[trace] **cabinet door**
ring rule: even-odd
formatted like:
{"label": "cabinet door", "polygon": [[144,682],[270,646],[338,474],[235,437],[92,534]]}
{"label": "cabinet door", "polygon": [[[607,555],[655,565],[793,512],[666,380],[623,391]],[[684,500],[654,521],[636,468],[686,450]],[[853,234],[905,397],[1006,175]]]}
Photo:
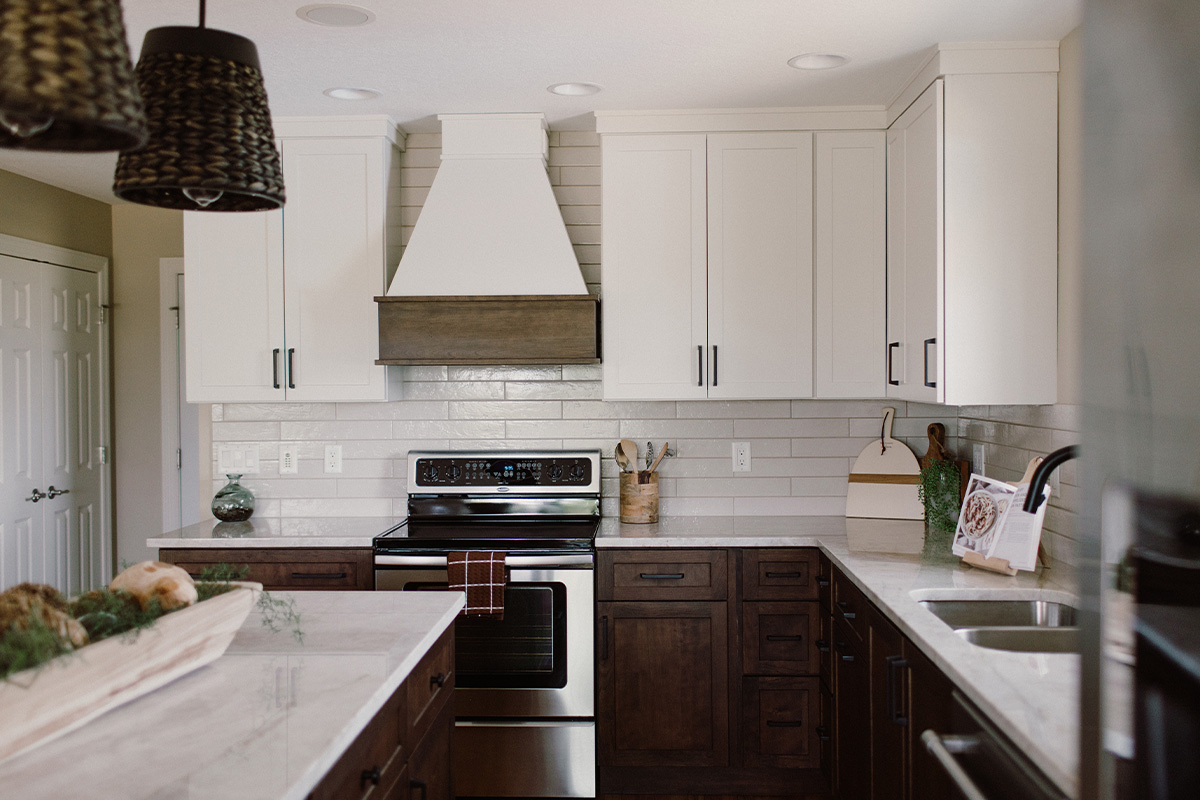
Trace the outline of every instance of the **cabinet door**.
{"label": "cabinet door", "polygon": [[708,179],[708,321],[709,329],[708,396],[715,398],[800,398],[812,396],[812,309],[813,305],[812,188],[812,133],[793,132],[711,134],[707,137]]}
{"label": "cabinet door", "polygon": [[955,797],[955,790],[947,774],[925,747],[920,738],[923,731],[931,729],[939,733],[950,730],[953,684],[915,645],[905,641],[905,656],[909,678],[909,713],[910,755],[909,774],[910,790],[908,796],[914,800],[926,798]]}
{"label": "cabinet door", "polygon": [[871,775],[870,766],[870,674],[868,661],[845,624],[839,620],[834,622],[834,672],[836,792],[836,796],[842,800],[867,800],[870,796]]}
{"label": "cabinet door", "polygon": [[604,395],[606,399],[693,399],[707,397],[706,362],[707,355],[706,214],[705,135],[640,135],[604,137],[602,146],[603,284]]}
{"label": "cabinet door", "polygon": [[815,239],[815,348],[814,352],[815,396],[830,398],[885,396],[883,352],[886,320],[886,152],[883,131],[819,132],[815,137],[814,179],[815,183],[814,235]]}
{"label": "cabinet door", "polygon": [[385,290],[385,179],[389,169],[390,144],[381,138],[354,139],[292,139],[283,141],[283,165],[289,195],[284,218],[286,357],[289,401],[385,400],[385,367],[374,365],[378,352],[377,310],[373,298]]}
{"label": "cabinet door", "polygon": [[283,231],[282,210],[239,213],[184,212],[185,293],[184,328],[187,401],[193,403],[220,402],[277,402],[284,399]]}
{"label": "cabinet door", "polygon": [[727,602],[604,602],[597,605],[600,629],[597,723],[599,764],[607,767],[636,766],[675,767],[728,765],[729,693],[727,651]]}
{"label": "cabinet door", "polygon": [[411,800],[451,800],[455,797],[452,770],[453,759],[452,744],[454,725],[453,704],[446,704],[420,743],[411,743],[412,753],[408,765],[408,783],[407,792],[402,791],[404,787],[398,784],[399,792],[393,792],[393,796],[407,798]]}
{"label": "cabinet door", "polygon": [[752,768],[778,768],[793,769],[816,768],[821,765],[820,714],[820,684],[817,678],[756,677],[743,679],[742,704],[743,765]]}
{"label": "cabinet door", "polygon": [[887,243],[888,327],[886,354],[889,397],[935,403],[943,397],[940,300],[943,292],[943,89],[939,78],[896,121],[887,133]]}
{"label": "cabinet door", "polygon": [[872,800],[903,800],[905,793],[908,752],[908,699],[906,662],[904,656],[904,638],[898,630],[876,612],[872,606],[870,618],[871,726],[871,748]]}

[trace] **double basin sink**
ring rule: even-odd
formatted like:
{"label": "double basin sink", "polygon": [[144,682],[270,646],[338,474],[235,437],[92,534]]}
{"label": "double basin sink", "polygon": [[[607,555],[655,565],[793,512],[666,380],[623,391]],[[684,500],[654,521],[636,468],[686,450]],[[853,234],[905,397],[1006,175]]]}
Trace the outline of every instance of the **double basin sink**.
{"label": "double basin sink", "polygon": [[[1079,630],[1076,626],[1076,609],[1063,599],[1039,597],[1023,599],[995,599],[963,596],[958,598],[941,592],[937,598],[915,598],[921,606],[939,618],[967,642],[981,647],[1018,652],[1079,653]],[[1054,592],[1044,594],[1059,595]]]}

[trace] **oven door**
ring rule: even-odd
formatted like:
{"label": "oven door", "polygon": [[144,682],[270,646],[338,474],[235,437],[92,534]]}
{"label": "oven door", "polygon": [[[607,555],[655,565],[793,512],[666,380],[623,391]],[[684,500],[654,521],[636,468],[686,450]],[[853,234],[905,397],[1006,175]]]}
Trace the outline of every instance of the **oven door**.
{"label": "oven door", "polygon": [[[457,718],[594,718],[593,677],[593,555],[587,554],[525,556],[510,554],[507,558],[509,580],[505,588],[505,612],[502,620],[461,615],[455,622],[456,670],[455,714]],[[380,555],[376,557],[376,590],[423,591],[448,590],[444,556]]]}

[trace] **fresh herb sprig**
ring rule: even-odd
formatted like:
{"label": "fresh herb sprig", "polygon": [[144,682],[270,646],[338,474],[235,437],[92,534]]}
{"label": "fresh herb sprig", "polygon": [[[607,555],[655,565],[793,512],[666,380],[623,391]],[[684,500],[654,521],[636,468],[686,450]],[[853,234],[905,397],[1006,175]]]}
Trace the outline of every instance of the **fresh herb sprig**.
{"label": "fresh herb sprig", "polygon": [[945,460],[934,460],[921,470],[918,488],[919,499],[924,504],[926,524],[932,529],[952,533],[956,527],[959,508],[959,500],[961,473],[957,462]]}

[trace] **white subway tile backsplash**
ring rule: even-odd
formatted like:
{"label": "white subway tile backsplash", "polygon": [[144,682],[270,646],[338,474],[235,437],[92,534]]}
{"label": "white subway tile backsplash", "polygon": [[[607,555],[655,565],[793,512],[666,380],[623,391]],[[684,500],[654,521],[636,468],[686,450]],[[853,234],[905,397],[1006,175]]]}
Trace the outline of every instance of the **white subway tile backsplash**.
{"label": "white subway tile backsplash", "polygon": [[478,367],[454,366],[448,368],[448,381],[554,381],[561,380],[562,374],[561,366]]}
{"label": "white subway tile backsplash", "polygon": [[505,422],[500,420],[406,420],[390,422],[392,439],[448,439],[471,438],[504,438]]}
{"label": "white subway tile backsplash", "polygon": [[386,420],[368,420],[366,421],[327,421],[281,422],[279,430],[279,439],[284,440],[336,441],[361,439],[378,439],[389,438],[392,434],[392,423]]}
{"label": "white subway tile backsplash", "polygon": [[562,416],[566,419],[674,419],[676,415],[676,403],[657,401],[632,401],[568,400],[562,402]]}
{"label": "white subway tile backsplash", "polygon": [[599,439],[618,439],[620,423],[616,420],[510,420],[505,423],[505,434],[507,438],[514,439],[582,438]]}
{"label": "white subway tile backsplash", "polygon": [[620,423],[621,437],[643,442],[648,439],[666,440],[729,438],[734,434],[734,421],[728,419],[706,420],[655,420],[622,419]]}
{"label": "white subway tile backsplash", "polygon": [[280,437],[280,423],[276,421],[255,422],[245,421],[222,421],[220,425],[213,424],[213,442],[279,441]]}
{"label": "white subway tile backsplash", "polygon": [[503,384],[503,397],[512,400],[560,399],[565,400],[590,399],[599,399],[601,395],[601,387],[598,381],[570,381],[565,380],[557,382],[534,382],[512,381]]}
{"label": "white subway tile backsplash", "polygon": [[336,404],[332,403],[313,404],[309,403],[243,404],[228,403],[224,405],[223,421],[306,420],[332,420],[336,418]]}
{"label": "white subway tile backsplash", "polygon": [[414,400],[494,400],[503,399],[505,395],[505,384],[499,381],[483,382],[465,382],[434,381],[430,382],[407,382],[404,387],[405,397]]}
{"label": "white subway tile backsplash", "polygon": [[796,438],[801,437],[833,437],[850,435],[850,423],[856,421],[844,419],[735,419],[733,435],[740,437]]}
{"label": "white subway tile backsplash", "polygon": [[559,401],[455,401],[448,404],[449,419],[538,419],[542,420],[559,419],[563,418],[563,403]]}
{"label": "white subway tile backsplash", "polygon": [[734,499],[734,514],[742,516],[845,516],[845,497],[739,497]]}
{"label": "white subway tile backsplash", "polygon": [[763,401],[678,401],[676,405],[678,418],[707,419],[770,418],[787,418],[791,416],[791,401],[783,400],[767,400]]}
{"label": "white subway tile backsplash", "polygon": [[401,420],[446,419],[448,415],[448,402],[439,400],[429,400],[425,401],[409,400],[405,402],[381,403],[343,403],[337,405],[337,420]]}

